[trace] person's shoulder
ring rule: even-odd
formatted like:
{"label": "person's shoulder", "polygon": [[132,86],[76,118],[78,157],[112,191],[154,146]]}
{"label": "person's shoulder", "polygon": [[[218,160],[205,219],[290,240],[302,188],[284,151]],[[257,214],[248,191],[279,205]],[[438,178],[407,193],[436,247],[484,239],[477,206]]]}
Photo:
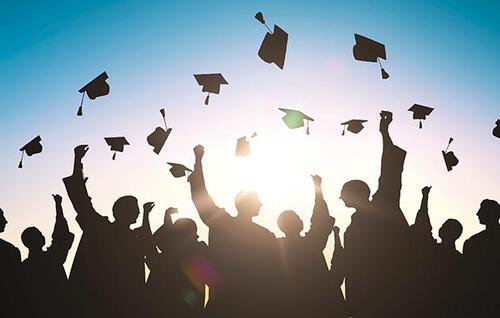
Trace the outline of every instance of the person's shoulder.
{"label": "person's shoulder", "polygon": [[256,223],[252,223],[254,224],[256,229],[263,235],[268,236],[274,238],[276,238],[275,234],[265,227],[260,225]]}
{"label": "person's shoulder", "polygon": [[20,255],[20,252],[18,248],[9,242],[4,240],[0,238],[0,249],[1,249],[6,253],[12,254],[16,254]]}

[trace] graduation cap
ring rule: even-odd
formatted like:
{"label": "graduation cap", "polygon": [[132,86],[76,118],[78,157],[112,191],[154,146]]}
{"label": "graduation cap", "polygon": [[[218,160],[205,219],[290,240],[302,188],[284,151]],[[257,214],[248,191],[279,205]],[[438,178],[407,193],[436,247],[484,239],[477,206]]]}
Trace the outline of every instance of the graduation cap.
{"label": "graduation cap", "polygon": [[199,85],[202,86],[202,92],[209,92],[205,100],[205,105],[208,105],[209,101],[210,93],[219,94],[220,90],[220,85],[229,84],[224,78],[221,73],[214,73],[210,74],[194,74],[194,76]]}
{"label": "graduation cap", "polygon": [[274,32],[272,32],[265,22],[262,12],[258,12],[255,16],[256,19],[267,28],[268,32],[266,34],[258,52],[259,57],[263,60],[268,63],[273,63],[277,65],[280,69],[284,69],[284,65],[287,47],[288,35],[285,31],[278,26],[274,24]]}
{"label": "graduation cap", "polygon": [[381,69],[382,78],[385,79],[389,78],[389,74],[385,71],[381,64],[380,59],[386,60],[386,54],[385,47],[383,44],[358,34],[354,34],[355,39],[356,43],[353,48],[353,54],[355,59],[360,61],[371,62],[378,62]]}
{"label": "graduation cap", "polygon": [[367,122],[367,120],[353,119],[342,123],[340,124],[344,126],[344,128],[342,134],[343,135],[345,135],[346,126],[347,126],[347,130],[355,134],[359,133],[363,128],[364,128],[363,123]]}
{"label": "graduation cap", "polygon": [[111,160],[115,160],[116,156],[116,152],[123,152],[124,148],[125,145],[129,145],[129,144],[125,137],[106,137],[104,138],[106,142],[110,147],[110,150],[115,152],[114,153]]}
{"label": "graduation cap", "polygon": [[417,119],[420,120],[419,125],[420,130],[422,127],[422,120],[423,120],[427,119],[425,118],[435,109],[430,107],[417,104],[415,104],[407,110],[413,112],[413,119]]}
{"label": "graduation cap", "polygon": [[161,127],[157,127],[147,138],[147,143],[153,147],[153,151],[157,154],[159,154],[163,147],[168,137],[172,130],[172,128],[167,128],[167,126],[165,116],[165,110],[160,108],[160,112],[162,116],[165,128],[165,129]]}
{"label": "graduation cap", "polygon": [[314,119],[308,116],[302,112],[301,111],[283,108],[278,109],[284,112],[285,112],[285,116],[283,117],[282,118],[288,128],[293,129],[299,128],[304,126],[304,119],[306,122],[306,134],[309,135],[309,121],[314,121]]}
{"label": "graduation cap", "polygon": [[499,118],[496,122],[496,127],[493,129],[492,134],[497,137],[500,138],[500,120]]}
{"label": "graduation cap", "polygon": [[91,81],[78,91],[83,94],[82,95],[81,103],[77,112],[77,116],[83,116],[83,104],[85,93],[92,100],[98,97],[108,95],[110,88],[107,82],[108,76],[105,71]]}
{"label": "graduation cap", "polygon": [[[242,136],[244,137],[238,138],[236,148],[235,155],[238,156],[246,156],[250,154],[250,145],[249,138],[246,137],[248,136]],[[257,136],[257,134],[255,131],[251,136],[250,138],[253,138]]]}
{"label": "graduation cap", "polygon": [[20,161],[18,165],[18,169],[23,167],[22,161],[23,163],[24,152],[27,156],[31,156],[35,154],[41,153],[43,148],[41,144],[41,138],[42,137],[38,136],[36,137],[21,148],[19,149],[22,153]]}
{"label": "graduation cap", "polygon": [[192,172],[192,170],[181,164],[169,162],[166,163],[171,166],[170,170],[171,174],[176,178],[186,176],[186,172]]}
{"label": "graduation cap", "polygon": [[446,148],[442,153],[446,166],[448,171],[451,171],[453,167],[457,165],[459,162],[458,158],[454,155],[453,151],[449,151],[448,153],[448,149],[450,145],[453,140],[453,138],[450,138],[448,144]]}

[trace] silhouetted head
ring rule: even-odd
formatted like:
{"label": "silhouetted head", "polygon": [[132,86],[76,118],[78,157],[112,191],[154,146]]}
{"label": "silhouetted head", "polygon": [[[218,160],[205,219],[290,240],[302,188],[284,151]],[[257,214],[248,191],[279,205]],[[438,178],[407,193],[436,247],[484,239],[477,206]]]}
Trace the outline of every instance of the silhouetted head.
{"label": "silhouetted head", "polygon": [[246,190],[238,193],[235,199],[235,203],[237,211],[239,216],[253,217],[258,216],[262,204],[259,199],[257,193],[254,191],[250,191]]}
{"label": "silhouetted head", "polygon": [[481,203],[479,211],[478,210],[477,215],[481,224],[486,225],[498,225],[500,217],[500,206],[498,202],[493,200],[488,199],[484,199]]}
{"label": "silhouetted head", "polygon": [[366,206],[369,202],[370,193],[370,189],[368,185],[364,182],[360,180],[352,180],[345,183],[342,188],[341,193],[340,199],[344,201],[346,207],[357,208]]}
{"label": "silhouetted head", "polygon": [[30,250],[41,250],[45,244],[45,239],[42,233],[35,227],[27,227],[23,232],[21,236],[22,241],[25,246]]}
{"label": "silhouetted head", "polygon": [[197,230],[197,226],[195,222],[191,219],[187,218],[181,218],[176,220],[173,226],[173,229],[175,233],[176,239],[183,242],[196,242],[198,239]]}
{"label": "silhouetted head", "polygon": [[278,220],[278,225],[281,231],[287,236],[295,236],[300,235],[303,229],[303,223],[297,213],[291,210],[286,210],[279,215]]}
{"label": "silhouetted head", "polygon": [[138,217],[140,212],[137,198],[130,196],[123,196],[118,199],[114,204],[112,209],[114,218],[117,222],[125,224],[130,226],[130,225],[135,223]]}
{"label": "silhouetted head", "polygon": [[458,220],[454,219],[447,219],[443,224],[439,230],[439,236],[442,240],[444,242],[449,243],[453,243],[461,236],[463,229],[463,228],[461,224]]}
{"label": "silhouetted head", "polygon": [[0,233],[4,232],[7,222],[8,223],[4,215],[4,213],[2,209],[0,209]]}

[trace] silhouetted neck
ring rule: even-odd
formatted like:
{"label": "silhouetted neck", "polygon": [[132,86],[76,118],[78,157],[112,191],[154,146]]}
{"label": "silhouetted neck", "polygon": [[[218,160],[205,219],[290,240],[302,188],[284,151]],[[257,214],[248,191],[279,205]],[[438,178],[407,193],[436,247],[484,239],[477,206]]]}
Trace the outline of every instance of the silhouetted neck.
{"label": "silhouetted neck", "polygon": [[248,223],[252,223],[252,216],[247,215],[239,213],[236,218],[238,220],[242,222]]}
{"label": "silhouetted neck", "polygon": [[498,223],[494,223],[496,224],[490,224],[488,225],[487,223],[486,227],[486,231],[500,231],[500,224]]}
{"label": "silhouetted neck", "polygon": [[126,230],[130,230],[130,224],[128,224],[124,222],[120,222],[119,220],[115,220],[115,223],[114,221],[115,226],[121,229]]}
{"label": "silhouetted neck", "polygon": [[40,257],[44,253],[42,249],[38,249],[34,250],[35,249],[31,249],[30,248],[28,257],[31,258],[36,258]]}
{"label": "silhouetted neck", "polygon": [[455,242],[454,241],[448,242],[450,241],[442,241],[440,244],[442,247],[448,250],[456,250]]}

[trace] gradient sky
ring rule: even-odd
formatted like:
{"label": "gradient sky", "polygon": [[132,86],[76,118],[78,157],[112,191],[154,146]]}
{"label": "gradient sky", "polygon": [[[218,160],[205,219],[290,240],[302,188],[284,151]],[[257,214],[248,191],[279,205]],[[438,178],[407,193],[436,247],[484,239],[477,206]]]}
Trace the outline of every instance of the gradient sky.
{"label": "gradient sky", "polygon": [[[407,150],[401,203],[407,219],[413,224],[423,186],[431,184],[430,213],[435,233],[444,220],[450,217],[459,219],[465,227],[458,249],[466,238],[481,229],[475,214],[483,198],[500,199],[500,141],[490,133],[500,115],[499,93],[500,7],[498,1],[275,1],[84,1],[3,1],[0,16],[0,146],[0,205],[10,223],[1,237],[14,243],[27,255],[19,237],[25,227],[37,225],[49,240],[55,217],[51,193],[61,193],[72,231],[81,234],[61,180],[71,173],[74,146],[83,142],[91,146],[84,163],[93,204],[103,215],[111,215],[111,205],[120,196],[133,193],[141,202],[154,201],[158,204],[152,215],[154,228],[159,226],[167,206],[178,206],[180,215],[195,218],[202,238],[206,240],[207,230],[197,217],[185,179],[173,179],[165,162],[170,161],[193,165],[192,147],[201,142],[206,147],[205,166],[208,189],[218,204],[234,214],[234,195],[243,188],[257,189],[265,206],[256,220],[279,234],[275,219],[282,210],[293,209],[307,222],[312,211],[314,193],[310,173],[323,175],[325,196],[338,225],[344,230],[352,213],[338,198],[342,184],[351,179],[364,179],[375,192],[380,165],[381,139],[378,130],[378,113],[383,109],[395,112],[391,130],[394,142]],[[252,16],[262,10],[269,25],[276,23],[290,34],[284,71],[257,58],[257,51],[266,31]],[[386,44],[388,60],[383,64],[392,77],[386,81],[381,80],[378,65],[353,61],[353,33],[359,33]],[[78,89],[104,70],[109,74],[110,94],[86,104],[84,117],[75,116],[80,100]],[[230,83],[204,107],[204,95],[191,74],[221,72]],[[309,137],[301,130],[288,130],[282,122],[278,107],[299,108],[314,118]],[[165,107],[172,133],[159,157],[152,152],[145,137],[162,123],[158,109]],[[19,148],[38,134],[42,135],[43,154],[25,158],[24,169],[18,169]],[[234,158],[235,139],[258,131],[250,158]],[[420,131],[407,109],[415,102],[436,107]],[[113,161],[103,137],[125,135],[131,144]],[[353,118],[369,120],[361,134],[341,136],[340,122]],[[452,172],[447,172],[441,154],[450,136],[456,139],[451,147],[461,162]],[[331,255],[331,241],[325,253]]]}

